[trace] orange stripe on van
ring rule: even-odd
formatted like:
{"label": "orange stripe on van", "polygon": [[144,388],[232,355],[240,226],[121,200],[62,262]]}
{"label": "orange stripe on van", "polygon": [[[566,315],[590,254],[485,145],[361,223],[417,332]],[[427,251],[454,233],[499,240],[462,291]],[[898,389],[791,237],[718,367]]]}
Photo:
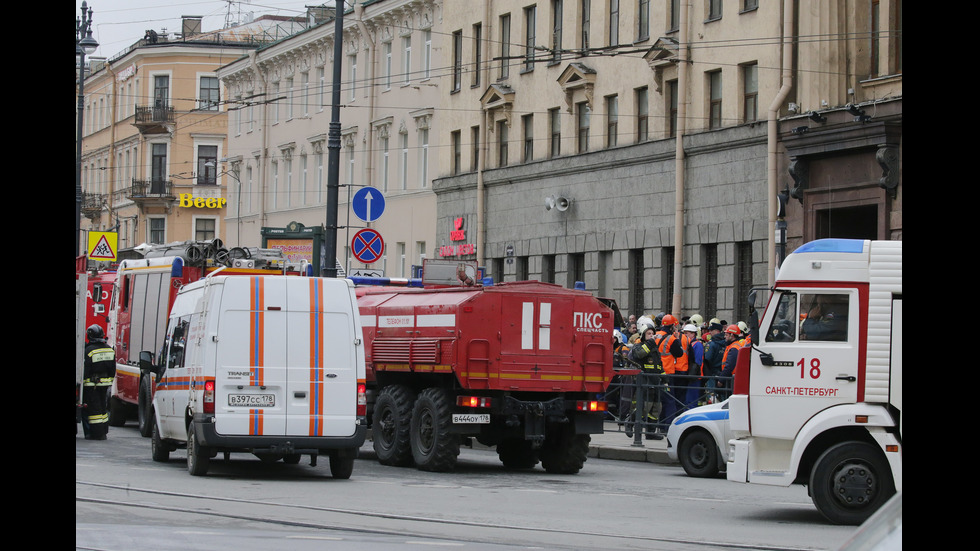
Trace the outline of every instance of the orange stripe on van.
{"label": "orange stripe on van", "polygon": [[264,350],[263,346],[264,336],[264,280],[260,277],[252,277],[250,284],[250,330],[249,334],[251,339],[250,348],[250,364],[253,368],[250,384],[260,386],[263,382]]}
{"label": "orange stripe on van", "polygon": [[249,435],[262,435],[264,426],[263,410],[259,409],[253,409],[249,411]]}
{"label": "orange stripe on van", "polygon": [[323,432],[322,418],[323,404],[323,376],[324,354],[322,338],[323,330],[321,325],[323,321],[322,310],[322,280],[314,278],[309,280],[309,300],[310,312],[309,325],[310,361],[309,388],[310,392],[309,413],[309,435],[314,436],[321,436]]}

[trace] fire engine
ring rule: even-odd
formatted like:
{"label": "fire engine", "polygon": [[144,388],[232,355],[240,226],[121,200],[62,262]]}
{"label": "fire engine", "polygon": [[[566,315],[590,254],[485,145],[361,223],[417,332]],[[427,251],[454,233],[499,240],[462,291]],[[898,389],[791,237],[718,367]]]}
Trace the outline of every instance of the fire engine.
{"label": "fire engine", "polygon": [[[588,292],[535,281],[482,285],[475,282],[468,266],[456,271],[455,285],[427,285],[423,287],[358,287],[357,292],[366,349],[369,415],[374,449],[382,465],[413,465],[424,471],[449,471],[455,467],[461,442],[473,438],[484,445],[495,446],[500,459],[507,468],[532,468],[540,461],[547,472],[575,474],[584,466],[592,434],[601,433],[605,403],[594,398],[606,390],[613,376],[611,336],[618,312]],[[437,261],[426,261],[422,274],[430,283],[441,278],[433,275]]]}
{"label": "fire engine", "polygon": [[760,324],[750,318],[753,345],[740,350],[729,407],[732,438],[729,442],[727,477],[730,481],[787,486],[805,484],[816,507],[831,523],[860,524],[902,487],[902,242],[829,239],[806,243],[784,259]]}
{"label": "fire engine", "polygon": [[151,246],[144,251],[144,258],[123,260],[119,264],[110,306],[108,341],[114,347],[116,359],[116,375],[112,388],[109,406],[111,426],[122,426],[135,410],[141,435],[150,437],[153,417],[152,400],[154,389],[152,374],[139,366],[139,352],[149,350],[158,355],[163,342],[170,310],[179,289],[210,274],[235,275],[307,275],[310,268],[306,263],[287,263],[281,251],[276,249],[241,248],[225,249],[219,239],[209,242],[192,241]]}

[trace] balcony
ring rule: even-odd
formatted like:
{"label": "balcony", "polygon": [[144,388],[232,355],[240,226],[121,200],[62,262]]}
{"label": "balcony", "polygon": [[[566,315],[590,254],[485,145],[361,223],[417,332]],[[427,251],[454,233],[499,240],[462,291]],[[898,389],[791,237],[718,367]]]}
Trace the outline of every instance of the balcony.
{"label": "balcony", "polygon": [[139,130],[142,134],[147,135],[168,133],[172,133],[175,125],[175,114],[173,106],[137,106],[133,123]]}
{"label": "balcony", "polygon": [[139,180],[134,178],[129,192],[127,198],[133,201],[142,208],[148,206],[164,206],[169,208],[176,200],[173,190],[173,182],[170,180]]}
{"label": "balcony", "polygon": [[84,216],[94,222],[98,222],[102,212],[107,203],[107,198],[105,194],[87,193],[82,194],[81,212]]}

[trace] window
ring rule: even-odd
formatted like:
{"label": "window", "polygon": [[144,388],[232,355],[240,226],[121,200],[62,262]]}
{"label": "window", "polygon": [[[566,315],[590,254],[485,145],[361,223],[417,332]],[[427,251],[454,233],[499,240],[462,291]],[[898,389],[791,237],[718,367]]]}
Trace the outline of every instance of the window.
{"label": "window", "polygon": [[758,0],[743,0],[743,6],[742,11],[747,11],[754,10],[758,8]]}
{"label": "window", "polygon": [[589,49],[590,39],[591,13],[591,0],[581,0],[581,13],[580,48],[585,49]]}
{"label": "window", "polygon": [[555,271],[556,273],[555,262],[556,258],[555,255],[542,255],[542,266],[541,281],[548,283],[555,283]]}
{"label": "window", "polygon": [[670,20],[668,32],[676,32],[679,28],[679,23],[681,4],[681,0],[669,0],[670,8]]}
{"label": "window", "polygon": [[407,189],[408,156],[409,155],[408,142],[408,133],[400,133],[401,147],[401,156],[400,187],[403,190]]}
{"label": "window", "polygon": [[567,287],[574,289],[576,282],[585,282],[585,253],[570,253],[568,256]]}
{"label": "window", "polygon": [[636,90],[637,134],[637,142],[642,142],[649,139],[649,120],[648,87],[641,87]]}
{"label": "window", "polygon": [[153,244],[161,244],[165,243],[165,236],[166,218],[159,218],[155,217],[148,220],[149,229],[149,242]]}
{"label": "window", "polygon": [[285,156],[283,162],[284,166],[285,186],[285,203],[287,206],[291,206],[293,202],[292,175],[292,156]]}
{"label": "window", "polygon": [[701,295],[700,298],[700,311],[705,312],[717,312],[718,276],[718,248],[717,244],[706,244],[701,246],[700,278],[699,285]]}
{"label": "window", "polygon": [[279,94],[280,87],[278,82],[274,82],[272,85],[272,97],[273,105],[272,109],[273,117],[273,125],[279,122],[280,103]]}
{"label": "window", "polygon": [[392,67],[392,46],[391,42],[387,42],[383,43],[384,67],[383,79],[384,83],[384,89],[388,91],[391,87]]}
{"label": "window", "polygon": [[406,36],[402,38],[403,48],[403,83],[408,84],[411,80],[411,67],[412,49],[411,36]]}
{"label": "window", "polygon": [[534,69],[535,50],[535,43],[536,37],[535,33],[536,19],[536,6],[531,6],[524,9],[525,29],[525,53],[524,72],[531,71]]}
{"label": "window", "polygon": [[758,120],[758,65],[754,63],[742,66],[743,86],[743,122],[753,122]]}
{"label": "window", "polygon": [[560,108],[554,108],[548,110],[549,118],[550,135],[549,140],[550,157],[558,157],[560,154],[560,143],[561,139],[560,130]]}
{"label": "window", "polygon": [[735,303],[733,308],[735,319],[743,320],[748,318],[749,311],[748,304],[748,295],[752,286],[753,261],[752,260],[752,242],[737,242],[735,246],[735,282],[734,297]]}
{"label": "window", "polygon": [[498,146],[498,166],[503,167],[507,165],[508,161],[508,127],[506,121],[499,121],[497,124]]}
{"label": "window", "polygon": [[577,127],[577,149],[579,153],[587,152],[589,148],[589,141],[590,119],[591,110],[587,102],[576,103]]}
{"label": "window", "polygon": [[471,145],[472,149],[471,162],[471,170],[476,172],[479,168],[480,146],[481,139],[480,138],[480,126],[473,126],[471,129]]}
{"label": "window", "polygon": [[211,76],[205,76],[200,79],[199,103],[198,108],[202,110],[215,111],[219,110],[219,82],[217,77]]}
{"label": "window", "polygon": [[509,57],[510,57],[511,21],[510,13],[500,16],[500,46],[501,50],[500,55],[501,59],[500,74],[500,79],[504,79],[509,77],[510,62]]}
{"label": "window", "polygon": [[607,147],[615,147],[618,142],[618,96],[614,95],[606,97],[607,141]]}
{"label": "window", "polygon": [[522,116],[523,134],[523,162],[527,163],[533,160],[533,115],[530,114]]}
{"label": "window", "polygon": [[711,71],[708,75],[710,97],[709,98],[709,128],[712,129],[720,128],[722,125],[722,94],[721,71]]}
{"label": "window", "polygon": [[482,60],[482,24],[478,23],[473,25],[473,62],[471,82],[471,87],[477,87],[481,84]]}
{"label": "window", "polygon": [[424,44],[423,59],[423,77],[426,79],[430,78],[431,64],[431,54],[432,46],[431,31],[427,30],[423,33]]}
{"label": "window", "polygon": [[[773,319],[769,329],[766,333],[766,342],[791,342],[797,339],[797,320],[803,320],[799,327],[799,340],[839,342],[847,341],[848,333],[849,296],[845,294],[827,293],[797,293],[785,292],[780,294]],[[801,305],[801,310],[797,312],[797,305]]]}
{"label": "window", "polygon": [[217,170],[217,158],[218,146],[214,145],[202,145],[198,147],[197,174],[197,184],[202,185],[215,185],[217,182],[216,178]]}
{"label": "window", "polygon": [[167,171],[167,145],[162,143],[153,143],[151,149],[151,178],[150,193],[158,195],[164,193],[166,185]]}
{"label": "window", "polygon": [[452,79],[452,92],[459,92],[461,88],[462,54],[462,31],[455,31],[452,34],[453,45],[452,60],[453,81]]}
{"label": "window", "polygon": [[661,250],[661,298],[662,310],[669,310],[673,300],[674,264],[674,247],[663,247]]}
{"label": "window", "polygon": [[452,161],[451,172],[452,175],[456,175],[461,173],[461,133],[459,130],[451,132]]}
{"label": "window", "polygon": [[421,129],[419,132],[421,142],[420,155],[420,188],[427,188],[427,175],[429,148],[429,129]]}
{"label": "window", "polygon": [[[169,75],[158,75],[154,77],[153,105],[154,109],[163,109],[169,107]],[[160,120],[155,117],[154,120]]]}
{"label": "window", "polygon": [[557,63],[561,61],[562,37],[562,23],[563,11],[562,0],[552,0],[552,38],[551,42],[552,52],[552,62]]}
{"label": "window", "polygon": [[301,109],[302,116],[308,116],[309,112],[310,84],[308,71],[301,73],[301,103],[300,101]]}
{"label": "window", "polygon": [[390,164],[389,153],[389,137],[386,135],[381,138],[381,153],[382,157],[381,168],[381,180],[382,190],[387,191],[389,182],[389,168]]}
{"label": "window", "polygon": [[650,39],[650,0],[638,0],[638,11],[637,18],[638,22],[637,33],[637,40],[640,41]]}
{"label": "window", "polygon": [[676,137],[678,109],[678,81],[674,80],[667,83],[667,92],[666,96],[667,104],[667,110],[669,114],[667,133],[669,137]]}
{"label": "window", "polygon": [[354,101],[356,97],[357,77],[357,58],[356,54],[348,55],[349,79],[350,92],[349,95],[349,100]]}
{"label": "window", "polygon": [[195,240],[200,241],[213,241],[216,236],[216,220],[207,218],[196,219],[195,228]]}
{"label": "window", "polygon": [[294,85],[294,79],[291,77],[286,79],[286,88],[285,92],[286,96],[286,120],[292,120],[294,113],[295,92]]}
{"label": "window", "polygon": [[403,242],[397,242],[396,247],[398,256],[399,268],[399,277],[406,277],[406,244]]}
{"label": "window", "polygon": [[708,9],[707,20],[716,20],[722,18],[722,0],[708,0]]}
{"label": "window", "polygon": [[609,0],[609,26],[608,33],[609,35],[608,46],[615,46],[619,44],[619,27],[620,21],[619,14],[619,0]]}
{"label": "window", "polygon": [[321,111],[325,105],[326,82],[325,79],[325,67],[318,67],[317,70],[318,88],[317,92],[318,96],[318,110]]}
{"label": "window", "polygon": [[277,207],[278,203],[278,194],[279,186],[278,188],[279,178],[279,164],[276,160],[271,162],[272,176],[272,206],[273,208]]}

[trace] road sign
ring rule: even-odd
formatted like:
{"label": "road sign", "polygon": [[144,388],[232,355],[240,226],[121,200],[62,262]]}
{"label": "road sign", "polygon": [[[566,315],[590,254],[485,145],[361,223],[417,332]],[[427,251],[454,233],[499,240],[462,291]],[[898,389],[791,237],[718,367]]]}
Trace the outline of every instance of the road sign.
{"label": "road sign", "polygon": [[360,219],[366,222],[372,222],[378,220],[383,213],[385,206],[385,199],[383,193],[378,189],[371,187],[364,187],[357,191],[352,200],[352,207],[355,215]]}
{"label": "road sign", "polygon": [[367,228],[358,231],[354,236],[351,242],[351,251],[357,260],[366,264],[372,263],[381,259],[384,249],[384,242],[380,234],[375,229]]}
{"label": "road sign", "polygon": [[89,231],[88,258],[94,260],[115,261],[117,248],[118,236],[117,232],[99,232]]}

